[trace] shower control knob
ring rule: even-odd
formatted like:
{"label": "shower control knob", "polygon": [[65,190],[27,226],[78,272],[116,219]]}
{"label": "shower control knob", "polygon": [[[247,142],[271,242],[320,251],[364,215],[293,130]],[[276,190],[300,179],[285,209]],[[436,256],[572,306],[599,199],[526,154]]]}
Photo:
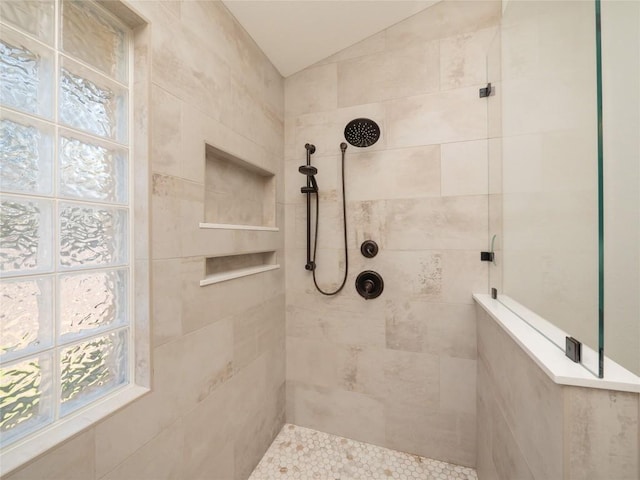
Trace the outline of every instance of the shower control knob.
{"label": "shower control knob", "polygon": [[377,298],[383,292],[384,284],[382,277],[377,272],[371,271],[363,271],[358,276],[355,283],[358,294],[367,300]]}
{"label": "shower control knob", "polygon": [[365,240],[361,245],[360,249],[363,256],[367,258],[372,258],[376,256],[379,250],[378,246],[376,242],[372,240]]}

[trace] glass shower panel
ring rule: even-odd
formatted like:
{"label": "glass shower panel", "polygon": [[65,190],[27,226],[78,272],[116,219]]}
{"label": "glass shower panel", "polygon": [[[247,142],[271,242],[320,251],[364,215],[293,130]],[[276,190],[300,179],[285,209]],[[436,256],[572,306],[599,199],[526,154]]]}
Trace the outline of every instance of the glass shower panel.
{"label": "glass shower panel", "polygon": [[502,264],[503,260],[502,251],[503,234],[502,229],[502,159],[501,155],[502,149],[502,92],[501,69],[501,34],[499,30],[491,41],[487,54],[487,82],[492,84],[492,92],[487,101],[488,139],[487,147],[488,151],[488,193],[489,229],[488,248],[494,255],[493,260],[489,264],[489,286],[501,293],[503,292],[502,279]]}
{"label": "glass shower panel", "polygon": [[[495,233],[496,264],[491,269],[491,286],[497,287],[503,302],[515,301],[598,352],[598,180],[596,55],[595,46],[595,10],[593,2],[532,2],[509,2],[503,14],[501,38],[495,40],[488,57],[491,82],[496,82],[496,96],[489,99],[489,109],[490,209],[491,239]],[[560,349],[565,349],[563,336],[554,340]],[[586,366],[594,373],[599,368],[595,362]]]}
{"label": "glass shower panel", "polygon": [[606,355],[640,377],[640,136],[640,13],[640,2],[602,2],[601,12],[602,30],[602,67],[604,186],[604,340]]}

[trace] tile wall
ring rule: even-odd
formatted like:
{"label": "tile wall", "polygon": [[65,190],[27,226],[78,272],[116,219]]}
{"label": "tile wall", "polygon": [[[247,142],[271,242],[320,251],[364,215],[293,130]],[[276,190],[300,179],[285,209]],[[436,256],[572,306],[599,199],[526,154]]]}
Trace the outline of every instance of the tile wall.
{"label": "tile wall", "polygon": [[[198,286],[205,273],[205,257],[255,251],[256,247],[276,252],[283,265],[284,194],[282,178],[284,106],[282,77],[220,2],[131,1],[127,3],[149,22],[151,75],[151,89],[148,104],[150,123],[151,203],[152,392],[6,478],[11,479],[109,479],[126,480],[184,478],[246,479],[282,426],[285,418],[285,331],[284,268],[206,287]],[[276,205],[278,232],[201,231],[197,225],[204,220],[205,178],[205,142],[277,174]]]}
{"label": "tile wall", "polygon": [[566,480],[591,478],[596,479],[635,480],[640,477],[640,395],[635,393],[557,385],[549,378],[482,308],[478,305],[478,367],[477,390],[478,426],[477,437],[478,453],[477,470],[479,479],[529,479],[533,480],[562,479]]}
{"label": "tile wall", "polygon": [[[501,2],[444,1],[286,79],[285,84],[285,180],[287,323],[287,422],[461,465],[475,466],[476,331],[472,293],[487,291],[487,265],[480,262],[479,252],[487,248],[488,208],[487,101],[479,98],[478,89],[486,84],[486,52],[497,31]],[[306,204],[299,190],[304,180],[297,167],[305,162],[305,142],[318,147],[311,161],[317,167],[321,203],[317,277],[324,289],[333,290],[341,283],[343,267],[339,146],[345,125],[357,116],[371,118],[381,126],[381,140],[366,150],[348,146],[345,167],[348,223],[349,275],[344,291],[331,298],[315,292],[309,272],[305,271]],[[366,301],[356,294],[353,282],[358,273],[369,268],[382,274],[386,289],[378,299]],[[367,260],[358,252],[362,240],[372,239],[380,245],[379,255]]]}

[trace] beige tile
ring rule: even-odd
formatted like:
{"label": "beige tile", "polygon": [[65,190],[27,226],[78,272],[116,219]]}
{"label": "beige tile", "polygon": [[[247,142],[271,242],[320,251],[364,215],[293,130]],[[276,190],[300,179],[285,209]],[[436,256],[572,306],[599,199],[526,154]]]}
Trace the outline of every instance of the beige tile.
{"label": "beige tile", "polygon": [[476,400],[475,396],[476,388],[476,360],[470,360],[444,356],[440,358],[440,408],[443,410],[451,410],[476,415]]}
{"label": "beige tile", "polygon": [[437,91],[439,86],[439,53],[438,42],[430,42],[416,47],[387,52],[381,54],[377,53],[338,63],[338,105],[342,107],[369,103],[432,92]]}
{"label": "beige tile", "polygon": [[94,429],[90,429],[63,443],[43,456],[36,459],[14,473],[4,477],[8,480],[36,480],[40,479],[61,480],[87,480],[96,478],[95,443]]}
{"label": "beige tile", "polygon": [[439,388],[440,380],[440,358],[434,354],[407,352],[396,350],[386,350],[382,366],[384,374],[384,383],[380,388],[380,399],[387,404],[401,403],[410,405],[419,406],[427,411],[437,410],[439,403],[440,393]]}
{"label": "beige tile", "polygon": [[487,109],[485,103],[478,100],[478,93],[476,88],[462,88],[443,92],[411,97],[389,101],[385,103],[387,133],[387,146],[394,148],[464,141],[486,138]]}
{"label": "beige tile", "polygon": [[234,456],[235,463],[234,467],[236,480],[242,480],[247,479],[271,444],[284,423],[285,390],[284,385],[276,392],[263,395],[261,404],[258,410],[245,418],[236,433]]}
{"label": "beige tile", "polygon": [[[281,293],[276,290],[282,290],[282,284],[277,280],[278,270],[259,274],[201,287],[199,283],[205,276],[205,264],[204,257],[195,257],[182,259],[182,319],[184,332],[191,332],[232,315],[244,312],[261,303],[272,296]],[[254,293],[248,296],[249,291]]]}
{"label": "beige tile", "polygon": [[514,478],[526,480],[532,480],[536,478],[562,478],[561,476],[557,477],[536,477],[529,467],[528,463],[530,460],[524,452],[519,447],[517,440],[514,438],[501,410],[497,408],[492,419],[493,423],[491,440],[493,449],[492,454],[493,466],[497,474],[497,478]]}
{"label": "beige tile", "polygon": [[176,97],[156,85],[153,84],[151,101],[154,106],[151,110],[151,164],[153,172],[175,176],[179,176],[181,172],[181,152],[182,106],[181,101]]}
{"label": "beige tile", "polygon": [[566,387],[565,392],[565,412],[568,429],[565,444],[569,458],[569,478],[576,479],[588,477],[597,478],[636,479],[640,473],[640,466],[638,436],[639,423],[638,414],[639,395],[635,393],[620,392],[572,387]]}
{"label": "beige tile", "polygon": [[405,404],[398,402],[390,402],[385,405],[386,441],[387,446],[398,450],[465,466],[475,466],[476,454],[475,437],[476,433],[475,416],[470,414],[428,409],[421,406]]}
{"label": "beige tile", "polygon": [[501,1],[443,1],[436,4],[407,19],[391,27],[386,30],[386,41],[387,49],[394,49],[414,45],[418,42],[422,42],[451,36],[474,31],[497,24],[500,18],[501,10]]}
{"label": "beige tile", "polygon": [[374,396],[378,398],[384,397],[387,390],[387,383],[385,380],[385,370],[380,366],[385,364],[387,356],[385,350],[378,348],[365,347],[354,345],[349,346],[340,346],[337,353],[338,369],[337,374],[336,385],[343,390],[362,393]]}
{"label": "beige tile", "polygon": [[234,371],[238,371],[256,358],[262,353],[279,344],[278,339],[284,336],[284,296],[278,296],[262,304],[233,318],[234,364]]}
{"label": "beige tile", "polygon": [[488,188],[489,194],[501,194],[503,191],[502,165],[503,160],[502,155],[502,138],[490,138],[487,143],[488,159]]}
{"label": "beige tile", "polygon": [[387,218],[386,212],[387,208],[387,201],[358,201],[356,202],[348,202],[347,209],[347,216],[349,228],[348,241],[349,247],[356,250],[355,255],[357,259],[361,256],[360,249],[362,242],[369,240],[374,240],[382,250],[386,246]]}
{"label": "beige tile", "polygon": [[476,325],[475,310],[473,305],[436,303],[403,297],[397,297],[385,300],[386,334],[386,344],[389,349],[417,352],[431,353],[436,355],[469,359],[476,359]]}
{"label": "beige tile", "polygon": [[233,480],[235,476],[234,470],[235,466],[234,449],[234,443],[228,443],[221,449],[212,454],[207,454],[200,463],[189,463],[185,465],[186,471],[186,478],[203,479],[228,480]]}
{"label": "beige tile", "polygon": [[487,52],[491,43],[498,32],[497,28],[493,27],[442,39],[440,43],[440,89],[445,90],[482,84],[493,80],[487,77]]}
{"label": "beige tile", "polygon": [[364,151],[350,154],[348,161],[346,172],[348,176],[348,200],[353,201],[430,197],[440,195],[440,146],[434,146],[407,148],[372,152]]}
{"label": "beige tile", "polygon": [[182,195],[183,186],[182,181],[174,177],[154,174],[152,178],[151,233],[151,251],[154,259],[177,258],[181,253],[180,245],[182,233],[176,220],[180,213],[180,199]]}
{"label": "beige tile", "polygon": [[[493,394],[498,408],[507,426],[498,432],[501,444],[514,443],[510,436],[514,438],[520,453],[512,452],[514,456],[523,454],[534,478],[555,478],[563,476],[563,405],[562,388],[552,382],[548,377],[492,319],[485,315],[480,315],[478,323],[478,356],[485,364],[494,385]],[[509,471],[510,467],[508,463],[498,464],[496,460],[496,467],[500,473],[501,467]],[[499,452],[498,448],[494,443],[495,452]]]}
{"label": "beige tile", "polygon": [[152,277],[151,286],[153,293],[152,317],[153,321],[153,345],[156,346],[176,338],[182,335],[182,326],[181,315],[182,309],[181,298],[177,296],[181,285],[180,279],[181,263],[180,259],[154,260],[152,267]]}
{"label": "beige tile", "polygon": [[[230,471],[225,466],[226,462],[221,459],[218,452],[224,451],[226,446],[234,446],[234,435],[231,412],[233,411],[232,395],[229,389],[218,389],[201,402],[192,410],[184,416],[184,452],[185,478],[211,478],[210,475],[219,470]],[[231,459],[233,459],[233,452],[231,451]]]}
{"label": "beige tile", "polygon": [[434,302],[446,303],[473,304],[472,292],[487,292],[487,266],[478,260],[478,251],[455,250],[426,250],[416,251],[382,250],[377,257],[376,270],[382,275],[385,281],[385,289],[380,299],[404,297],[417,298]]}
{"label": "beige tile", "polygon": [[180,356],[182,368],[181,385],[185,392],[182,399],[188,405],[190,401],[194,403],[201,401],[212,392],[223,385],[232,376],[233,354],[233,333],[231,319],[219,321],[183,337],[181,348],[182,352]]}
{"label": "beige tile", "polygon": [[338,370],[339,362],[338,355],[341,349],[333,344],[325,341],[318,340],[314,340],[292,337],[287,337],[287,380],[297,382],[312,386],[329,387],[336,387],[338,380]]}
{"label": "beige tile", "polygon": [[468,250],[485,248],[487,240],[487,219],[486,215],[487,201],[486,196],[461,196],[457,197],[428,198],[405,200],[392,200],[386,202],[386,233],[385,244],[387,248],[395,250],[420,250],[446,248],[453,250]]}
{"label": "beige tile", "polygon": [[441,166],[442,176],[442,196],[466,195],[483,195],[488,193],[488,182],[489,168],[488,161],[489,149],[487,140],[445,144],[441,146],[442,162]]}
{"label": "beige tile", "polygon": [[307,386],[293,381],[287,383],[287,418],[288,422],[357,440],[380,445],[384,443],[384,408],[382,403],[370,396],[355,392],[350,392],[339,390]]}
{"label": "beige tile", "polygon": [[334,110],[338,105],[337,99],[338,95],[337,91],[338,87],[338,73],[336,64],[328,64],[320,66],[310,67],[303,70],[286,78],[285,83],[285,112],[287,116],[295,116],[307,113]]}
{"label": "beige tile", "polygon": [[123,462],[102,478],[106,480],[141,480],[146,479],[161,480],[178,479],[183,478],[183,466],[182,457],[184,434],[181,420],[178,420],[141,448],[133,453]]}
{"label": "beige tile", "polygon": [[338,344],[379,347],[385,347],[385,328],[384,315],[380,311],[369,314],[354,312],[350,312],[346,315],[341,311],[299,306],[290,303],[287,308],[287,336],[323,340]]}
{"label": "beige tile", "polygon": [[[181,413],[177,397],[171,394],[163,384],[156,381],[159,370],[163,367],[163,363],[158,364],[158,358],[154,354],[154,376],[152,384],[155,391],[138,400],[96,425],[95,443],[96,447],[96,478],[101,478],[120,464],[130,455],[155,437],[164,429],[173,424]],[[135,424],[135,428],[130,427]]]}
{"label": "beige tile", "polygon": [[482,361],[478,361],[477,368],[477,386],[476,405],[477,407],[476,420],[477,429],[476,434],[477,458],[476,467],[479,478],[499,478],[495,466],[493,458],[493,442],[494,418],[495,403],[491,395],[491,382],[488,376],[485,365]]}

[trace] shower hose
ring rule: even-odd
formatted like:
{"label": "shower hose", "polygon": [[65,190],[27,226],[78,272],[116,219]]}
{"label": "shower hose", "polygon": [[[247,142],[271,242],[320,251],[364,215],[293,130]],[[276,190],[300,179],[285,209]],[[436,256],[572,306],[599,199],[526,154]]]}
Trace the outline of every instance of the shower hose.
{"label": "shower hose", "polygon": [[[347,146],[345,142],[340,145],[341,149],[341,166],[342,188],[343,218],[344,245],[345,259],[345,268],[344,277],[342,283],[335,291],[331,292],[324,291],[317,283],[316,274],[316,267],[312,271],[313,281],[316,289],[322,294],[328,296],[332,296],[338,294],[344,287],[346,283],[348,274],[348,268],[349,264],[348,259],[347,231],[346,210],[345,181],[345,154]],[[317,266],[316,260],[318,241],[319,211],[319,195],[316,191],[316,215],[315,222],[314,243],[312,263]]]}

